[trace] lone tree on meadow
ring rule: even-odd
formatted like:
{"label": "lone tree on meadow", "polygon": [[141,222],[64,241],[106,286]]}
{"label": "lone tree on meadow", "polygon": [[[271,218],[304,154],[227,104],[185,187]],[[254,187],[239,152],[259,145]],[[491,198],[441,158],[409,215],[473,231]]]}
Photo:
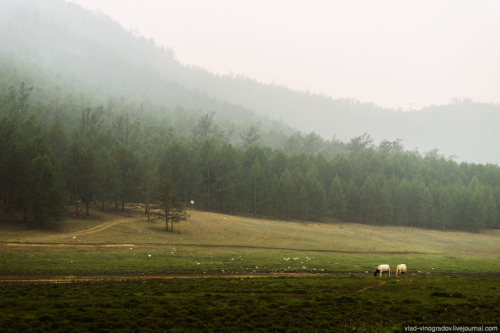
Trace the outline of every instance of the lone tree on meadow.
{"label": "lone tree on meadow", "polygon": [[[159,195],[160,207],[164,213],[166,225],[166,231],[172,232],[173,228],[174,222],[186,221],[188,217],[184,204],[183,200],[179,197],[177,189],[173,186],[169,180],[165,180],[160,184],[159,189]],[[171,226],[169,230],[169,220],[171,224]]]}

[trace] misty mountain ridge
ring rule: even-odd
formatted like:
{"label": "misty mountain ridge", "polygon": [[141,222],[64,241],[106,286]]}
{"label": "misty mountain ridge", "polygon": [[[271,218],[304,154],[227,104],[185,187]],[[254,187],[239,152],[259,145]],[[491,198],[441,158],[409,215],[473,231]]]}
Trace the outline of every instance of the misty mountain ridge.
{"label": "misty mountain ridge", "polygon": [[314,132],[326,139],[346,141],[367,132],[376,142],[400,139],[405,148],[425,153],[436,149],[445,156],[454,156],[459,161],[500,164],[500,154],[494,144],[500,137],[496,128],[500,121],[500,105],[479,103],[468,100],[458,100],[447,105],[426,107],[419,110],[405,111],[387,109],[368,103],[363,103],[350,99],[334,99],[324,95],[293,91],[285,87],[261,83],[243,76],[215,75],[201,68],[184,66],[176,59],[172,50],[157,46],[155,42],[127,31],[107,15],[86,10],[75,4],[57,0],[9,0],[0,2],[0,72],[4,82],[25,80],[43,95],[44,90],[58,91],[61,96],[79,93],[91,103],[106,103],[110,100],[122,97],[142,103],[148,101],[157,105],[166,105],[173,110],[180,105],[183,110],[194,110],[197,115],[213,112],[226,124],[233,122],[242,128],[253,123],[261,123],[263,132],[278,127],[291,134],[293,130],[288,125],[306,133]]}

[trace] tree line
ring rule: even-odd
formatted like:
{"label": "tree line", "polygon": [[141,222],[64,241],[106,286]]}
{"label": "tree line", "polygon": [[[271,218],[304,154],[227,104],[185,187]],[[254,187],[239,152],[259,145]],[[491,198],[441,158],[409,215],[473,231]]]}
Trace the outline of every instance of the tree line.
{"label": "tree line", "polygon": [[251,124],[239,134],[239,144],[232,143],[229,134],[215,121],[214,113],[203,114],[191,126],[189,134],[181,134],[159,114],[133,108],[114,110],[112,106],[76,107],[80,114],[69,117],[61,108],[53,109],[53,104],[29,103],[32,88],[22,84],[17,88],[7,88],[0,94],[0,194],[6,215],[13,219],[21,214],[23,221],[36,220],[42,228],[48,219],[66,216],[68,204],[73,207],[72,215],[89,214],[89,206],[96,205],[101,209],[126,209],[133,203],[142,203],[148,216],[161,210],[168,230],[172,230],[174,222],[186,218],[186,208],[193,202],[194,208],[227,213],[244,214],[284,220],[320,220],[331,219],[364,223],[418,227],[446,230],[455,229],[476,231],[486,228],[499,228],[500,186],[500,168],[496,165],[459,163],[440,155],[437,150],[424,154],[405,150],[400,141],[383,141],[377,146],[368,134],[353,138],[348,143],[327,142],[312,133],[305,136],[298,134],[290,136],[281,148],[273,148],[261,143],[258,124]]}

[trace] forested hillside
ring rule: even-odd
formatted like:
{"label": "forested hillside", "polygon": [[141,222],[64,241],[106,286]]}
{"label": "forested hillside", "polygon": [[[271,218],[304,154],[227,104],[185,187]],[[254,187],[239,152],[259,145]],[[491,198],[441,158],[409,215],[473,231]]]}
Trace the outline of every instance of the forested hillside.
{"label": "forested hillside", "polygon": [[195,88],[183,85],[178,78],[183,76],[183,71],[190,71],[173,58],[172,51],[159,47],[152,41],[129,33],[107,16],[91,13],[72,3],[49,0],[7,0],[0,2],[0,40],[2,44],[0,51],[0,84],[5,89],[11,85],[17,86],[21,81],[36,88],[31,97],[33,101],[43,101],[49,97],[53,103],[61,103],[112,106],[116,104],[127,104],[139,111],[145,109],[159,113],[175,122],[178,131],[184,130],[184,126],[204,114],[213,113],[218,122],[226,127],[233,143],[240,142],[240,134],[251,125],[258,126],[263,138],[271,145],[281,145],[289,134],[295,132],[283,122],[273,121],[267,117],[258,115],[243,106],[218,100]]}
{"label": "forested hillside", "polygon": [[42,225],[49,218],[62,215],[65,204],[73,203],[76,215],[95,202],[103,209],[125,209],[130,202],[160,204],[168,192],[187,205],[193,200],[197,208],[222,212],[251,214],[287,220],[298,219],[319,221],[328,217],[371,224],[393,224],[428,228],[476,230],[499,227],[500,187],[500,168],[494,165],[460,164],[434,153],[423,156],[416,152],[405,151],[398,141],[385,141],[375,147],[367,134],[353,139],[345,145],[346,152],[327,158],[319,153],[290,153],[256,144],[256,132],[248,131],[244,146],[236,147],[228,142],[226,133],[216,125],[212,116],[207,114],[198,119],[190,135],[180,135],[164,119],[152,113],[142,112],[140,117],[100,107],[90,108],[80,104],[77,124],[65,124],[49,104],[32,105],[29,100],[32,89],[22,84],[3,91],[0,100],[0,188],[5,208],[12,217],[16,211],[23,213],[23,220],[35,219]]}
{"label": "forested hillside", "polygon": [[[152,41],[126,31],[109,17],[87,11],[74,4],[51,0],[5,0],[0,3],[0,34],[2,56],[8,55],[17,60],[14,64],[21,73],[27,65],[36,65],[29,74],[45,71],[43,79],[33,75],[24,77],[23,81],[39,88],[33,94],[41,92],[47,85],[54,85],[62,95],[68,93],[91,97],[88,104],[106,104],[110,99],[125,96],[138,103],[148,101],[165,105],[170,109],[180,104],[188,112],[197,112],[196,116],[215,111],[217,119],[232,123],[235,132],[244,130],[244,123],[261,123],[263,134],[277,126],[283,129],[290,125],[304,133],[315,133],[325,139],[346,141],[368,132],[375,142],[401,140],[405,147],[424,153],[437,149],[446,156],[453,156],[458,162],[489,163],[500,164],[500,154],[492,142],[500,140],[496,126],[500,121],[500,105],[475,102],[467,99],[457,99],[449,104],[408,111],[384,109],[375,105],[346,98],[335,99],[327,96],[295,91],[271,84],[262,84],[243,76],[217,76],[203,69],[182,66],[175,57],[174,50],[159,47]],[[272,137],[267,143],[277,148],[284,142]]]}
{"label": "forested hillside", "polygon": [[[500,168],[496,165],[459,163],[435,150],[423,154],[390,134],[382,136],[387,126],[405,130],[398,121],[410,115],[358,103],[293,92],[283,87],[262,85],[245,78],[217,77],[203,70],[181,66],[170,51],[157,47],[153,42],[127,32],[106,16],[94,14],[66,2],[47,0],[9,0],[0,2],[0,193],[6,218],[27,222],[35,220],[43,227],[48,220],[67,214],[67,205],[73,205],[72,214],[86,214],[90,205],[95,204],[102,209],[124,209],[132,202],[160,207],[168,197],[177,203],[194,204],[198,209],[271,217],[279,219],[325,220],[329,218],[363,223],[404,225],[428,228],[477,230],[500,227]],[[453,141],[452,131],[470,141],[477,131],[490,140],[483,148],[491,153],[495,136],[480,123],[484,118],[490,127],[497,123],[493,106],[460,101],[460,118],[452,106],[439,108],[454,126],[446,127],[444,123],[428,123],[426,114],[436,116],[433,109],[419,111],[419,118],[404,121],[414,127],[410,134],[438,127]],[[315,122],[324,127],[366,130],[351,136],[343,142],[336,138],[325,140],[316,129],[304,134],[286,125],[293,117],[297,123],[311,124]],[[482,117],[471,118],[467,104],[477,105]],[[315,115],[321,109],[336,115],[332,121]],[[461,120],[467,120],[470,131],[461,132]],[[376,131],[369,131],[372,124],[379,124]],[[344,129],[338,130],[339,137],[347,135]],[[353,123],[353,115],[364,115]]]}

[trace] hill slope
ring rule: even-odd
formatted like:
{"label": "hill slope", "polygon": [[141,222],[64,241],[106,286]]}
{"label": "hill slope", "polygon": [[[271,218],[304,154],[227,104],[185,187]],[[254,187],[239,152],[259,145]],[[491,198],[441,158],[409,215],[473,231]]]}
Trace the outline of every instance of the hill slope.
{"label": "hill slope", "polygon": [[315,132],[328,139],[334,137],[344,141],[364,133],[370,134],[376,141],[401,139],[405,147],[425,152],[436,148],[446,155],[454,155],[461,161],[484,163],[500,163],[500,154],[493,143],[500,138],[495,126],[500,122],[500,106],[469,101],[458,101],[448,105],[428,107],[418,111],[404,112],[384,109],[371,104],[363,104],[353,100],[335,100],[326,96],[291,91],[284,87],[262,84],[245,77],[220,77],[198,68],[184,67],[175,59],[171,50],[158,47],[154,42],[126,31],[116,22],[104,15],[90,12],[74,4],[53,0],[7,0],[0,3],[0,33],[2,66],[10,69],[1,68],[4,84],[8,86],[8,78],[36,78],[29,83],[46,90],[59,91],[61,95],[79,92],[94,102],[106,103],[110,99],[123,97],[140,102],[147,100],[159,105],[168,105],[172,111],[177,105],[198,115],[209,112],[216,112],[217,116],[243,128],[249,124],[261,122],[265,130],[278,126],[291,133],[290,129],[275,122],[280,120],[304,132]]}
{"label": "hill slope", "polygon": [[220,101],[195,88],[183,85],[179,79],[184,71],[190,71],[173,58],[172,51],[159,47],[152,41],[125,31],[118,23],[106,16],[89,12],[74,4],[61,1],[45,0],[8,0],[0,2],[0,40],[2,44],[0,51],[0,87],[16,86],[23,80],[27,86],[34,86],[33,99],[45,99],[50,95],[56,100],[63,100],[71,96],[84,101],[89,105],[119,103],[124,100],[134,105],[136,109],[146,108],[150,111],[155,110],[170,118],[184,118],[191,122],[208,113],[214,113],[219,124],[231,127],[230,131],[240,132],[251,124],[262,124],[262,132],[281,130],[285,133],[293,132],[288,126],[252,112],[243,106]]}
{"label": "hill slope", "polygon": [[450,232],[393,226],[374,226],[352,223],[327,223],[295,222],[250,218],[191,210],[189,221],[175,224],[175,233],[165,233],[163,220],[155,220],[148,222],[142,211],[135,211],[131,217],[126,213],[92,211],[93,218],[89,220],[72,219],[71,223],[53,222],[51,230],[27,230],[22,226],[4,222],[0,224],[3,230],[0,240],[0,246],[7,242],[46,245],[57,244],[69,246],[73,245],[78,246],[83,244],[87,247],[115,247],[146,246],[150,247],[173,246],[190,246],[194,247],[244,251],[270,250],[306,252],[370,255],[434,254],[436,253],[494,259],[500,258],[500,234],[497,230],[486,233]]}

